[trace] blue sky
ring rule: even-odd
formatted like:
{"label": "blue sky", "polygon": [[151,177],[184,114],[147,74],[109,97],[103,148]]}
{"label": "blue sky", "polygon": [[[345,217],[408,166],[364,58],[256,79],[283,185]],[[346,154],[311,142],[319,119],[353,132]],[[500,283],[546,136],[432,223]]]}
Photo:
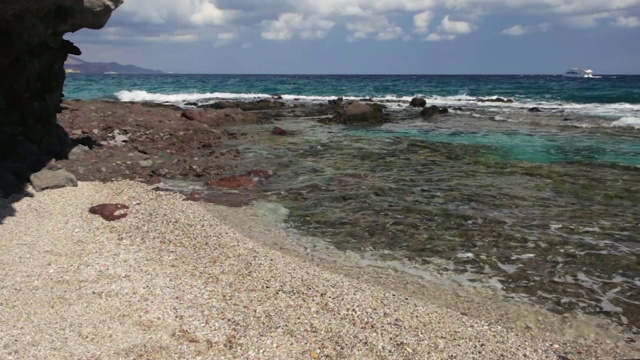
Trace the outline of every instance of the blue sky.
{"label": "blue sky", "polygon": [[89,61],[114,61],[177,73],[384,74],[558,74],[573,66],[593,68],[595,74],[640,74],[640,0],[124,0],[124,4],[114,12],[107,26],[99,31],[84,29],[66,36],[83,50],[82,59]]}

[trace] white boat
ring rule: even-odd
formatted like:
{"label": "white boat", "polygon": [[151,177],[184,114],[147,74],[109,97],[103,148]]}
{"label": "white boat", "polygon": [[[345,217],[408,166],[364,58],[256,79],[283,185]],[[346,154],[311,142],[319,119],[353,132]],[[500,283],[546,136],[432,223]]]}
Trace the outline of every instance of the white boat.
{"label": "white boat", "polygon": [[564,77],[577,78],[598,78],[601,76],[595,76],[593,75],[593,71],[591,69],[577,68],[571,68],[571,69],[564,73],[563,75]]}

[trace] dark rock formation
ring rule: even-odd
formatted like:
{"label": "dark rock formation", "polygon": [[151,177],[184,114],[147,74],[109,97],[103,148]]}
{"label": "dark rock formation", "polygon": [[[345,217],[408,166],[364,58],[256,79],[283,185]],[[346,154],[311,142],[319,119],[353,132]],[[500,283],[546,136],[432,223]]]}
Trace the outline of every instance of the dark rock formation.
{"label": "dark rock formation", "polygon": [[440,113],[440,109],[438,106],[434,105],[428,107],[426,107],[422,109],[421,113],[420,113],[422,117],[427,118],[429,118]]}
{"label": "dark rock formation", "polygon": [[512,103],[515,101],[511,99],[506,99],[498,97],[496,98],[491,98],[483,99],[481,98],[477,99],[477,101],[482,103],[486,102],[501,103]]}
{"label": "dark rock formation", "polygon": [[216,102],[212,104],[205,104],[197,106],[200,108],[223,109],[231,109],[236,108],[245,111],[271,110],[285,107],[285,104],[283,102],[268,100],[270,99],[264,99],[253,102],[237,101],[224,101]]}
{"label": "dark rock formation", "polygon": [[536,107],[532,107],[528,109],[528,112],[542,112],[542,110],[540,108]]}
{"label": "dark rock formation", "polygon": [[444,107],[439,107],[435,105],[431,105],[431,106],[422,108],[421,113],[420,113],[423,118],[427,118],[427,119],[439,114],[440,115],[445,115],[449,113],[449,112],[448,108]]}
{"label": "dark rock formation", "polygon": [[357,101],[347,101],[339,103],[339,107],[336,103],[331,104],[337,108],[335,115],[331,118],[325,118],[319,121],[322,123],[335,124],[355,124],[360,123],[377,124],[389,122],[388,118],[383,111],[384,106],[377,104],[367,104]]}
{"label": "dark rock formation", "polygon": [[62,90],[65,77],[64,64],[68,54],[80,55],[80,50],[62,36],[67,32],[74,32],[84,27],[98,29],[105,25],[112,12],[123,0],[23,0],[23,1],[0,1],[0,174],[0,196],[5,196],[22,191],[31,174],[41,169],[51,158],[60,159],[65,158],[72,146],[69,136],[56,121],[56,113],[61,111]]}
{"label": "dark rock formation", "polygon": [[424,108],[426,105],[426,100],[423,98],[413,98],[410,102],[410,106],[413,107],[417,107]]}

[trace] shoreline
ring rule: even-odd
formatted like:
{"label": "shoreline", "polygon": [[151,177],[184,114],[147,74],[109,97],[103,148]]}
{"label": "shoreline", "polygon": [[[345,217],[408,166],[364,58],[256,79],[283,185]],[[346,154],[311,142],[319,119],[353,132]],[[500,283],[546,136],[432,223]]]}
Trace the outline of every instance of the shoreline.
{"label": "shoreline", "polygon": [[[456,357],[557,359],[559,355],[580,359],[639,357],[638,348],[616,340],[615,326],[599,318],[553,315],[537,306],[503,300],[483,290],[423,284],[394,270],[345,266],[300,252],[281,227],[274,226],[276,220],[261,218],[253,207],[236,209],[184,201],[181,194],[153,191],[146,184],[124,181],[105,183],[80,182],[79,187],[35,193],[10,205],[17,213],[3,219],[0,228],[0,258],[3,279],[0,312],[3,318],[1,355],[8,358],[43,357],[54,358],[91,357],[318,358],[441,358]],[[105,202],[129,204],[128,217],[111,223],[87,212],[90,206]],[[1,199],[2,210],[10,206]]]}

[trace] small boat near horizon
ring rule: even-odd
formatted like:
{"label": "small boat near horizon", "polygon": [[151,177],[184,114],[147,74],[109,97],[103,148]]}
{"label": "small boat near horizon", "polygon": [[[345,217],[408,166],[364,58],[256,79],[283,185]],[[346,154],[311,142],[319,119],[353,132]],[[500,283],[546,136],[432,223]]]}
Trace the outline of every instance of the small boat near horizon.
{"label": "small boat near horizon", "polygon": [[593,75],[593,71],[590,69],[580,68],[574,67],[576,68],[572,68],[567,71],[562,75],[563,77],[574,78],[601,78],[601,76],[597,76]]}

